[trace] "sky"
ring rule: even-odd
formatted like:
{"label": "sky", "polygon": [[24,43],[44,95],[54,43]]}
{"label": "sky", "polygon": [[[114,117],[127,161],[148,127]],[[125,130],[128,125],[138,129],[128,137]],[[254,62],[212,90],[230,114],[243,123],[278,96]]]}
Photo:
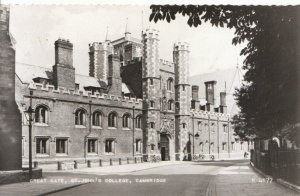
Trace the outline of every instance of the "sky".
{"label": "sky", "polygon": [[128,17],[128,30],[132,33],[132,37],[141,38],[141,30],[148,27],[156,29],[160,31],[159,35],[160,39],[159,44],[160,58],[170,61],[172,61],[172,56],[173,44],[176,42],[188,42],[190,45],[190,76],[236,67],[237,65],[241,66],[244,58],[238,55],[245,44],[235,46],[231,44],[234,33],[234,29],[220,28],[212,27],[211,24],[204,24],[196,28],[187,26],[187,17],[177,15],[176,20],[169,23],[165,21],[160,21],[157,23],[149,22],[149,18],[151,11],[148,5],[144,6],[116,5],[72,5],[11,5],[10,30],[16,41],[16,61],[22,63],[37,65],[51,68],[54,64],[54,42],[59,38],[69,39],[74,45],[73,51],[74,57],[74,66],[78,74],[88,75],[88,67],[89,63],[88,50],[88,44],[94,42],[101,42],[105,40],[106,32],[108,26],[109,36],[111,40],[117,39],[124,36],[126,21]]}

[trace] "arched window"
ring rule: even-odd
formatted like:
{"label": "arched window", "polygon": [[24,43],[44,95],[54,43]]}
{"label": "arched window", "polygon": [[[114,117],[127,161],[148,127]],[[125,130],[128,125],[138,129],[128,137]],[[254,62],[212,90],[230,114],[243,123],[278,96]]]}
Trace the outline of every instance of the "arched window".
{"label": "arched window", "polygon": [[167,81],[167,90],[172,91],[173,89],[173,79],[171,78],[170,77]]}
{"label": "arched window", "polygon": [[38,123],[47,123],[48,112],[48,108],[42,105],[38,106],[37,106],[35,110],[35,122]]}
{"label": "arched window", "polygon": [[77,109],[75,113],[75,125],[85,125],[86,119],[86,112],[82,109]]}
{"label": "arched window", "polygon": [[129,128],[130,119],[130,115],[128,114],[124,114],[122,120],[122,126],[125,128]]}
{"label": "arched window", "polygon": [[108,127],[117,127],[117,114],[115,112],[111,112],[108,116]]}
{"label": "arched window", "polygon": [[141,119],[142,121],[141,116],[137,116],[136,119],[135,124],[136,128],[139,128],[140,130],[141,126]]}
{"label": "arched window", "polygon": [[92,125],[95,126],[101,127],[102,125],[102,113],[100,111],[96,111],[93,113],[92,120]]}
{"label": "arched window", "polygon": [[150,101],[150,108],[154,108],[155,103],[152,99],[152,101]]}
{"label": "arched window", "polygon": [[168,102],[168,110],[173,110],[173,102],[174,101],[170,100]]}

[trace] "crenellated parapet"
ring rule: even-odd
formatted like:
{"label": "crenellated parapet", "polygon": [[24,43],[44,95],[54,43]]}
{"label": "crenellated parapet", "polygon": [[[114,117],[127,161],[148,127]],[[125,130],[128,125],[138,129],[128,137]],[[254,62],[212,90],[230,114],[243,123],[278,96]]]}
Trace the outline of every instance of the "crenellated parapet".
{"label": "crenellated parapet", "polygon": [[94,42],[90,44],[89,45],[90,52],[92,52],[100,50],[100,51],[105,50],[111,50],[113,49],[113,45],[109,42]]}
{"label": "crenellated parapet", "polygon": [[189,46],[190,48],[189,43],[185,42],[177,42],[175,43],[174,44],[174,51],[189,51]]}
{"label": "crenellated parapet", "polygon": [[158,39],[159,37],[159,31],[155,29],[149,29],[149,28],[144,31],[146,32],[143,32],[143,38],[146,39]]}
{"label": "crenellated parapet", "polygon": [[229,114],[219,113],[220,112],[207,111],[196,109],[191,109],[190,112],[190,114],[195,116],[196,117],[201,117],[209,115],[209,116],[214,117],[219,117],[230,118],[230,115]]}
{"label": "crenellated parapet", "polygon": [[101,94],[97,92],[93,94],[92,93],[91,91],[67,89],[63,87],[58,87],[57,89],[52,85],[45,85],[38,83],[31,83],[28,87],[29,89],[34,91],[34,95],[43,97],[44,96],[48,98],[57,99],[61,99],[69,101],[88,101],[90,100],[95,101],[96,104],[98,100],[101,103],[105,101],[105,103],[112,103],[110,102],[118,103],[127,107],[134,106],[137,108],[142,108],[143,102],[143,100],[134,98],[126,97],[116,96],[109,94],[105,94],[103,93]]}

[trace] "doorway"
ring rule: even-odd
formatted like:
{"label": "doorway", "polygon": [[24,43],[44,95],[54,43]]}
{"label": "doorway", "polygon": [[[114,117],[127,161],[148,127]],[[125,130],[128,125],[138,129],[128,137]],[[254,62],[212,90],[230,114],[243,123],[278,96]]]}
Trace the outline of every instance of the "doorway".
{"label": "doorway", "polygon": [[170,160],[169,151],[169,139],[166,134],[161,134],[160,137],[160,144],[161,160],[164,161],[168,161]]}

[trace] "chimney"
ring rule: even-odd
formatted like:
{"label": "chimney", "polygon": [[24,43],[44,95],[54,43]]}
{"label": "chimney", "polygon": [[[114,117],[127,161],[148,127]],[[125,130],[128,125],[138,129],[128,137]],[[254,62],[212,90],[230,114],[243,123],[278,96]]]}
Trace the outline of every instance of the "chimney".
{"label": "chimney", "polygon": [[194,109],[200,109],[200,103],[198,93],[199,95],[199,86],[195,85],[193,85],[192,88],[192,95],[191,108]]}
{"label": "chimney", "polygon": [[73,45],[69,40],[59,39],[55,42],[55,64],[53,67],[53,83],[55,87],[56,88],[60,87],[64,87],[68,89],[75,89],[75,69],[73,66]]}
{"label": "chimney", "polygon": [[220,92],[220,112],[223,113],[227,113],[226,98],[226,92]]}
{"label": "chimney", "polygon": [[108,74],[108,78],[109,94],[117,96],[121,96],[122,94],[122,82],[120,74],[120,59],[118,55],[109,55],[108,58],[108,66],[109,70]]}
{"label": "chimney", "polygon": [[206,91],[206,95],[207,107],[207,111],[213,111],[214,109],[215,100],[214,93],[215,84],[218,82],[215,81],[206,81],[208,82],[203,82],[205,83]]}

